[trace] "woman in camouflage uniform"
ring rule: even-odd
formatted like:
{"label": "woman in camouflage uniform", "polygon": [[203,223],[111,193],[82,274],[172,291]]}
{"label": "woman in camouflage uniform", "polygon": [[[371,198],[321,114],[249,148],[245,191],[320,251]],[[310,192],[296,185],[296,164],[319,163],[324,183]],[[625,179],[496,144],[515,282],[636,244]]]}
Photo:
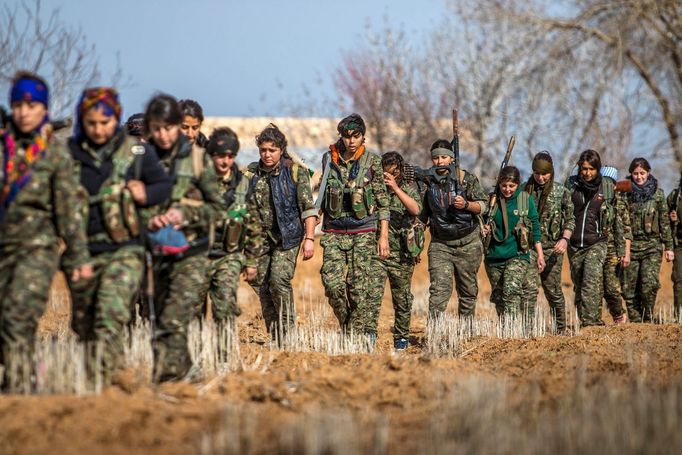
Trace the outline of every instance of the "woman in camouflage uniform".
{"label": "woman in camouflage uniform", "polygon": [[191,321],[200,316],[208,294],[210,260],[208,256],[210,226],[220,218],[225,208],[216,176],[212,168],[199,166],[193,159],[192,146],[180,130],[183,117],[178,102],[170,95],[157,95],[148,103],[145,115],[145,128],[149,135],[149,140],[144,146],[155,151],[174,183],[170,200],[153,208],[147,227],[149,231],[174,237],[183,237],[170,248],[160,249],[167,254],[157,256],[155,263],[156,270],[155,299],[158,324],[154,336],[155,376],[160,381],[193,377],[190,370],[192,364],[187,345],[187,330]]}
{"label": "woman in camouflage uniform", "polygon": [[102,343],[105,383],[111,378],[110,374],[116,369],[123,366],[125,328],[129,321],[133,304],[139,293],[143,271],[144,244],[137,214],[139,209],[159,204],[169,197],[172,183],[153,150],[147,150],[120,125],[121,107],[117,91],[108,87],[97,87],[84,90],[77,107],[77,119],[74,136],[69,140],[69,149],[77,165],[79,178],[89,197],[89,206],[87,222],[88,248],[93,258],[95,278],[87,281],[70,282],[73,309],[72,314],[72,327],[81,341],[98,341]]}
{"label": "woman in camouflage uniform", "polygon": [[[554,318],[557,331],[561,333],[566,329],[565,299],[563,293],[561,283],[561,274],[564,257],[572,233],[575,227],[575,219],[570,194],[563,184],[555,181],[553,162],[551,155],[546,150],[536,154],[532,162],[533,173],[525,185],[525,191],[537,201],[542,246],[546,254],[546,266],[540,274],[528,273],[525,288],[527,317],[534,318],[538,292],[538,283],[542,285],[545,295]],[[535,252],[531,250],[531,263],[535,261]]]}
{"label": "woman in camouflage uniform", "polygon": [[615,240],[624,238],[623,218],[619,212],[613,181],[600,175],[601,159],[596,151],[589,149],[582,152],[578,160],[578,175],[570,177],[567,184],[573,202],[576,227],[570,239],[568,252],[575,295],[575,302],[581,326],[604,325],[601,315],[601,302],[603,295],[603,271],[607,253],[607,239],[611,229]]}
{"label": "woman in camouflage uniform", "polygon": [[[495,304],[498,315],[502,318],[510,318],[523,317],[522,308],[525,304],[523,289],[528,275],[537,276],[533,270],[542,272],[545,266],[537,208],[533,197],[524,192],[520,187],[521,180],[519,170],[511,165],[500,170],[496,188],[499,204],[492,209],[491,242],[485,258],[485,268],[492,288],[490,300]],[[531,263],[531,251],[535,252]]]}
{"label": "woman in camouflage uniform", "polygon": [[[61,266],[71,270],[71,282],[92,278],[92,267],[87,249],[84,222],[79,209],[86,202],[65,143],[54,136],[48,120],[48,89],[44,80],[31,73],[21,72],[14,77],[10,94],[12,119],[0,139],[0,362],[5,366],[5,388],[11,391],[30,392],[30,378],[23,372],[30,371],[31,357],[38,321],[45,308],[53,276]],[[60,265],[59,239],[64,241],[65,246]]]}
{"label": "woman in camouflage uniform", "polygon": [[661,262],[661,255],[663,251],[667,262],[674,260],[673,245],[668,214],[668,208],[664,193],[658,186],[657,180],[651,175],[649,162],[644,158],[635,158],[631,163],[629,168],[632,190],[626,194],[627,204],[630,214],[633,239],[631,243],[631,262],[628,268],[624,269],[622,280],[622,290],[628,313],[628,317],[631,322],[652,322],[657,292],[660,287],[659,277]]}
{"label": "woman in camouflage uniform", "polygon": [[[397,152],[393,151],[385,153],[382,157],[383,174],[389,197],[390,220],[389,225],[389,243],[390,253],[388,258],[380,260],[380,264],[389,280],[395,317],[394,330],[394,349],[399,350],[407,350],[413,296],[411,292],[411,281],[416,261],[415,256],[419,254],[419,248],[415,249],[408,246],[408,242],[416,243],[413,229],[420,229],[423,237],[423,228],[421,224],[415,217],[420,214],[422,208],[421,199],[416,183],[405,179],[402,172],[403,166],[403,157]],[[384,287],[384,279],[378,289],[383,297]]]}

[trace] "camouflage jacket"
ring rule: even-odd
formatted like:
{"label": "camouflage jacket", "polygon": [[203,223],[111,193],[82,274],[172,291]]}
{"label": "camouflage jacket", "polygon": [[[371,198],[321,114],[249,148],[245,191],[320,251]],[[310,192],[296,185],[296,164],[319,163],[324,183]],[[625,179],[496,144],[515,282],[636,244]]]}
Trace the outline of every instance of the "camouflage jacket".
{"label": "camouflage jacket", "polygon": [[[574,209],[570,193],[563,185],[553,182],[550,192],[545,201],[539,216],[541,239],[542,248],[546,251],[553,248],[557,241],[561,239],[565,230],[569,230],[572,232],[575,228],[575,222]],[[526,190],[538,203],[541,199],[542,193],[536,185],[534,192],[530,190],[526,186]]]}
{"label": "camouflage jacket", "polygon": [[[281,164],[271,171],[264,170],[258,161],[249,165],[247,173],[251,173],[252,177],[250,193],[247,204],[247,223],[246,238],[244,250],[247,265],[252,265],[256,259],[282,243],[282,238],[273,201],[270,178],[279,175]],[[314,206],[309,173],[304,167],[294,164],[291,168],[296,189],[297,206],[301,221],[317,214]]]}
{"label": "camouflage jacket", "polygon": [[[410,226],[414,217],[408,213],[404,205],[396,194],[388,189],[389,199],[389,209],[390,213],[389,230],[389,246],[392,254],[400,253],[403,247],[402,237],[406,228]],[[404,181],[400,183],[400,188],[417,203],[420,211],[422,210],[422,203],[418,188],[415,182],[410,182]]]}
{"label": "camouflage jacket", "polygon": [[633,238],[632,234],[630,214],[627,205],[627,201],[624,193],[616,192],[616,213],[620,218],[622,225],[622,239],[618,242],[616,242],[613,230],[607,231],[607,255],[614,255],[621,257],[625,255],[625,240],[630,240],[631,242]]}
{"label": "camouflage jacket", "polygon": [[631,250],[636,251],[642,251],[658,248],[662,243],[665,250],[673,250],[673,244],[670,226],[669,211],[667,202],[664,193],[659,187],[650,200],[643,202],[637,202],[632,201],[631,193],[626,194],[627,207],[630,215],[632,234],[632,239]]}
{"label": "camouflage jacket", "polygon": [[197,171],[193,162],[192,147],[185,137],[181,135],[173,149],[169,151],[158,150],[153,144],[148,142],[144,146],[154,148],[162,164],[174,182],[170,199],[163,204],[157,205],[149,211],[146,218],[165,213],[170,208],[175,208],[181,211],[184,219],[184,226],[183,231],[188,240],[192,241],[207,236],[211,225],[217,222],[223,216],[222,212],[226,209],[216,174],[213,167],[206,167]]}
{"label": "camouflage jacket", "polygon": [[[65,142],[52,137],[48,142],[44,156],[31,163],[31,179],[17,194],[6,210],[4,217],[0,222],[0,254],[5,254],[28,246],[55,247],[60,237],[63,241],[66,247],[62,257],[62,267],[74,268],[89,262],[90,258],[88,251],[83,208],[88,204],[87,193],[80,185],[74,164]],[[0,170],[5,169],[5,143],[0,139]],[[3,185],[4,173],[0,171],[0,189]],[[18,154],[25,153],[19,141]]]}

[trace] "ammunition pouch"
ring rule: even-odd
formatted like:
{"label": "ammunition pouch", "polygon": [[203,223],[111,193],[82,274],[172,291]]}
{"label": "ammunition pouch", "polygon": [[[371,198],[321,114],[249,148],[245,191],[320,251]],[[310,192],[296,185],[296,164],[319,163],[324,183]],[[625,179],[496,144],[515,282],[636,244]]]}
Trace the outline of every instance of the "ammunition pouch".
{"label": "ammunition pouch", "polygon": [[415,218],[411,223],[409,227],[405,228],[403,232],[404,244],[406,255],[411,258],[415,258],[419,256],[423,250],[425,241],[424,225],[419,220]]}
{"label": "ammunition pouch", "polygon": [[531,246],[530,231],[525,222],[520,219],[514,228],[513,233],[516,239],[518,248],[521,253],[527,253],[531,250]]}
{"label": "ammunition pouch", "polygon": [[343,200],[344,194],[343,187],[340,186],[337,181],[329,181],[326,191],[327,193],[325,199],[325,209],[327,214],[332,218],[340,218],[343,213]]}
{"label": "ammunition pouch", "polygon": [[225,221],[222,242],[223,250],[228,253],[232,253],[240,251],[242,248],[242,242],[245,230],[243,221],[241,217],[230,217]]}
{"label": "ammunition pouch", "polygon": [[98,196],[99,202],[103,215],[104,226],[109,236],[114,243],[121,243],[135,237],[139,236],[140,232],[140,226],[135,204],[130,191],[125,188],[121,183],[107,186],[102,188]]}
{"label": "ammunition pouch", "polygon": [[367,203],[366,205],[365,189],[362,187],[356,187],[351,190],[351,206],[354,216],[358,219],[362,219],[368,216]]}

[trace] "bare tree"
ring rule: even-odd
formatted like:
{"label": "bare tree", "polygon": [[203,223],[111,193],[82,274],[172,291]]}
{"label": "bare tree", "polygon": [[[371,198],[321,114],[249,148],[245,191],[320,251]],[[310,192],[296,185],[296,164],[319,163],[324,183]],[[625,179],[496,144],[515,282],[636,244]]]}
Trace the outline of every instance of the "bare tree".
{"label": "bare tree", "polygon": [[387,26],[378,36],[368,32],[364,47],[350,51],[334,76],[340,99],[347,100],[348,107],[366,116],[379,149],[396,148],[416,158],[415,150],[424,150],[435,137],[449,137],[449,108],[459,106],[463,137],[463,162],[487,182],[495,175],[498,159],[510,134],[518,136],[514,162],[528,170],[530,158],[539,150],[549,149],[555,158],[557,174],[566,176],[580,151],[589,147],[601,151],[605,161],[623,168],[632,152],[663,158],[673,155],[680,162],[679,137],[682,85],[680,3],[673,0],[629,0],[621,2],[582,0],[561,3],[538,0],[480,0],[474,8],[469,0],[447,0],[452,14],[436,25],[422,45],[409,41],[403,33]]}
{"label": "bare tree", "polygon": [[[548,1],[518,2],[513,5],[496,0],[482,1],[478,14],[484,14],[492,19],[504,16],[513,20],[521,27],[531,24],[541,27],[551,38],[547,44],[550,54],[559,52],[571,59],[587,60],[595,72],[612,85],[620,83],[634,96],[633,90],[643,86],[659,109],[655,117],[647,116],[650,125],[663,127],[668,137],[668,150],[682,166],[682,141],[679,136],[682,125],[682,107],[680,101],[682,94],[682,4],[675,0],[626,0],[617,2],[602,0],[577,0],[562,3],[562,8],[556,8]],[[604,102],[610,90],[604,90],[592,98],[593,105],[597,106]],[[638,111],[651,113],[646,101],[640,97]],[[586,55],[586,49],[591,50],[591,55]]]}
{"label": "bare tree", "polygon": [[13,8],[5,5],[2,10],[0,18],[0,88],[7,88],[15,72],[22,69],[36,72],[47,79],[51,90],[51,104],[50,109],[53,114],[58,116],[69,115],[79,93],[84,87],[92,84],[99,79],[100,73],[94,45],[89,43],[81,30],[73,28],[61,20],[58,8],[48,14],[44,14],[40,0],[30,3],[24,3]]}

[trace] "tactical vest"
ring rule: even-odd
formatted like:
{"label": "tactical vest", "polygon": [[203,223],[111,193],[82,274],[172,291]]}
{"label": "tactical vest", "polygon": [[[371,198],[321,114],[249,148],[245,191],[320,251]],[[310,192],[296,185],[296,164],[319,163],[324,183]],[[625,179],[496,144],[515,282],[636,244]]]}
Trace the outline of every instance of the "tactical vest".
{"label": "tactical vest", "polygon": [[[134,137],[126,136],[124,142],[111,154],[112,168],[111,173],[101,186],[97,194],[89,197],[89,206],[99,205],[103,216],[103,222],[109,238],[97,233],[88,240],[91,242],[104,242],[123,243],[138,237],[140,233],[140,224],[135,203],[130,192],[126,187],[126,177],[131,166],[135,165],[141,169],[142,160],[146,149]],[[141,178],[137,174],[134,178]]]}
{"label": "tactical vest", "polygon": [[245,233],[244,219],[247,213],[246,203],[250,186],[250,181],[253,175],[249,170],[247,173],[241,174],[239,181],[231,192],[233,194],[227,195],[232,200],[227,211],[227,216],[223,225],[221,242],[223,251],[227,253],[234,253],[242,250]]}
{"label": "tactical vest", "polygon": [[[270,174],[269,179],[270,192],[277,222],[281,235],[283,249],[287,250],[299,246],[304,234],[303,225],[298,205],[297,190],[298,172],[299,166],[284,157],[280,161],[278,174]],[[262,175],[256,162],[249,166],[249,171],[254,174],[251,180],[250,187],[252,192]]]}
{"label": "tactical vest", "polygon": [[546,241],[556,242],[562,237],[565,220],[563,214],[562,204],[564,195],[565,187],[553,180],[551,189],[541,213],[539,210],[539,205],[542,192],[537,195],[536,203],[538,207],[538,215],[543,242]]}
{"label": "tactical vest", "polygon": [[[491,234],[499,244],[508,239],[510,231],[516,238],[519,251],[526,253],[530,250],[532,245],[531,228],[531,221],[529,217],[530,195],[525,191],[520,191],[516,200],[517,207],[514,214],[518,216],[517,224],[513,227],[506,225],[506,213],[502,211],[503,221],[505,225],[503,230],[504,234],[502,239],[496,238],[496,228],[494,220],[491,224]],[[493,219],[501,204],[496,204],[491,211],[491,219]]]}
{"label": "tactical vest", "polygon": [[373,214],[374,210],[374,200],[370,182],[372,178],[371,161],[373,156],[366,149],[361,158],[352,163],[348,181],[344,181],[341,169],[333,162],[330,151],[323,156],[323,166],[330,166],[330,171],[328,175],[325,198],[325,215],[333,219],[347,217],[362,220]]}
{"label": "tactical vest", "polygon": [[[449,176],[442,182],[433,182],[428,186],[427,195],[427,203],[431,212],[430,223],[432,235],[437,239],[446,241],[457,240],[462,238],[470,234],[475,230],[479,223],[475,215],[467,210],[459,210],[454,207],[454,202],[456,195],[457,183],[455,179]],[[468,183],[466,180],[462,180],[462,191],[465,192]]]}
{"label": "tactical vest", "polygon": [[641,239],[649,237],[653,235],[655,236],[659,234],[659,220],[660,216],[667,216],[667,214],[659,214],[657,207],[657,197],[660,190],[657,190],[652,197],[648,201],[637,203],[633,202],[630,198],[629,203],[631,219],[631,225],[633,238],[637,239]]}

